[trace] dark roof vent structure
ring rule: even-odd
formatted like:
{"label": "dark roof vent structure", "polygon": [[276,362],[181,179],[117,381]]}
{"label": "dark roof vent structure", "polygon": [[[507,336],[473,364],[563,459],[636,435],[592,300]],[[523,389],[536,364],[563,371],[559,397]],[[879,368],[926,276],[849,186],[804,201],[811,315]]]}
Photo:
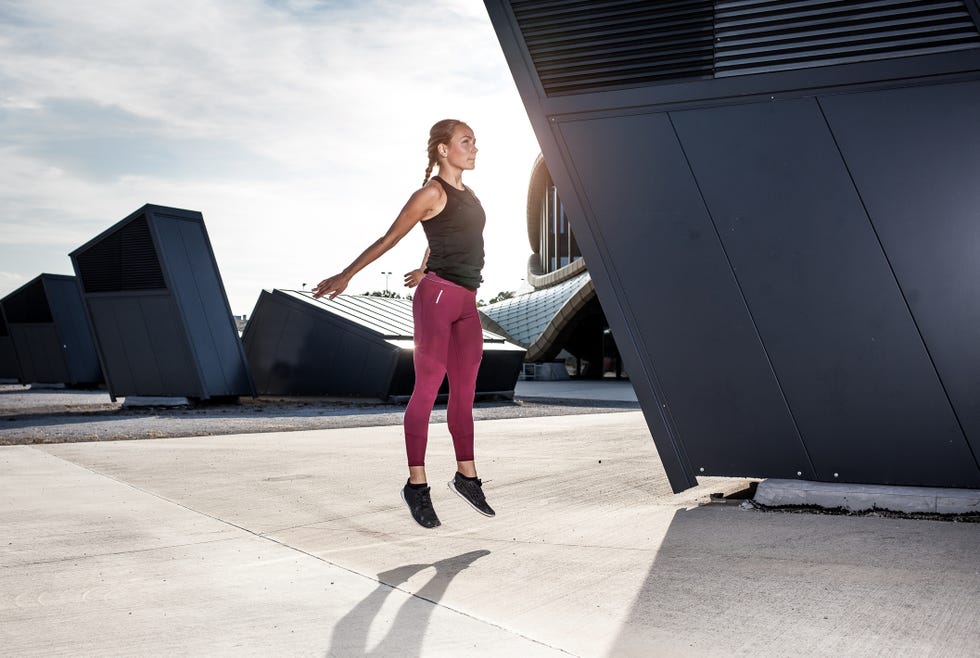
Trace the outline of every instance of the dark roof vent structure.
{"label": "dark roof vent structure", "polygon": [[[12,375],[24,383],[51,384],[64,384],[70,386],[90,386],[102,383],[102,373],[75,277],[64,275],[42,274],[0,300],[7,336],[0,338],[0,350],[6,337],[9,341],[20,371]],[[9,354],[2,357],[5,371],[9,366]],[[8,377],[7,372],[2,372],[0,377]]]}
{"label": "dark roof vent structure", "polygon": [[[243,334],[244,346],[260,395],[344,396],[402,400],[410,397],[414,383],[412,301],[404,299],[342,295],[333,300],[314,300],[309,292],[276,289],[262,292]],[[512,395],[526,351],[495,334],[484,331],[484,354],[477,381],[477,395]],[[444,382],[442,393],[449,391]]]}
{"label": "dark roof vent structure", "polygon": [[81,286],[111,396],[163,396],[202,399],[254,395],[254,387],[201,213],[147,204],[70,254]]}

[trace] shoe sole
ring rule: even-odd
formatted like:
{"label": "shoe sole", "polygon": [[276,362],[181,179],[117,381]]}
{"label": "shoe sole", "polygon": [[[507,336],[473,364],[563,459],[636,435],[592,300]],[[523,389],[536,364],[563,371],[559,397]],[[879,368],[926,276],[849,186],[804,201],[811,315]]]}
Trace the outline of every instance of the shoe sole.
{"label": "shoe sole", "polygon": [[405,495],[404,490],[401,490],[400,493],[401,498],[408,508],[411,518],[421,527],[428,529],[432,529],[441,525],[441,522],[437,521],[436,525],[432,526],[426,526],[416,520],[413,514],[412,514],[410,505],[407,502]]}
{"label": "shoe sole", "polygon": [[459,491],[458,491],[454,485],[454,480],[450,480],[448,483],[448,487],[476,511],[481,514],[488,517],[494,517],[496,513],[489,514],[481,510],[477,507],[464,495]]}

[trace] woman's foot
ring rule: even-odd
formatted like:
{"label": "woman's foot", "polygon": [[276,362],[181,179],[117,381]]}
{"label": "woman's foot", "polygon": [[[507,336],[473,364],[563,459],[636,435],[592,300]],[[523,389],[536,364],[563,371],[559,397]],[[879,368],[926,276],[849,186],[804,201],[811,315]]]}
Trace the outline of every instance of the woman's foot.
{"label": "woman's foot", "polygon": [[433,528],[441,525],[432,505],[430,493],[430,488],[427,484],[413,485],[408,481],[402,490],[401,495],[407,505],[414,520],[420,525],[426,528]]}
{"label": "woman's foot", "polygon": [[449,488],[455,492],[475,509],[482,514],[491,517],[495,516],[495,512],[487,503],[482,488],[482,481],[475,477],[469,478],[457,472],[454,477],[448,484]]}

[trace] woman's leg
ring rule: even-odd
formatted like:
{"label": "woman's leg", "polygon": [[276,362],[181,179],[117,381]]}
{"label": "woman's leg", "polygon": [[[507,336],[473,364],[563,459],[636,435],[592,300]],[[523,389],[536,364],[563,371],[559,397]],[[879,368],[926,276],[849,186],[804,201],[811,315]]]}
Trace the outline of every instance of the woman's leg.
{"label": "woman's leg", "polygon": [[425,482],[424,464],[430,416],[436,398],[446,372],[449,343],[452,325],[455,315],[448,299],[443,299],[442,287],[429,279],[423,279],[417,288],[413,301],[414,335],[414,356],[415,382],[413,392],[404,414],[404,429],[410,477],[410,481],[414,484]]}
{"label": "woman's leg", "polygon": [[468,477],[476,477],[474,461],[474,435],[473,406],[476,388],[476,382],[483,351],[483,331],[473,297],[473,301],[468,303],[467,308],[458,320],[453,323],[449,341],[447,368],[450,389],[447,413],[448,426],[452,436],[459,472]]}

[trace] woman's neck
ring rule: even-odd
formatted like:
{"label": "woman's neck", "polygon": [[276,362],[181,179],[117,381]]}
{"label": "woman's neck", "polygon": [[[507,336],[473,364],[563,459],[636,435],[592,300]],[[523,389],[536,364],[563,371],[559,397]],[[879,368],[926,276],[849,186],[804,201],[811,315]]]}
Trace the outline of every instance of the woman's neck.
{"label": "woman's neck", "polygon": [[440,166],[438,169],[437,175],[443,180],[461,190],[466,189],[462,182],[462,175],[463,171],[454,167],[444,167]]}

